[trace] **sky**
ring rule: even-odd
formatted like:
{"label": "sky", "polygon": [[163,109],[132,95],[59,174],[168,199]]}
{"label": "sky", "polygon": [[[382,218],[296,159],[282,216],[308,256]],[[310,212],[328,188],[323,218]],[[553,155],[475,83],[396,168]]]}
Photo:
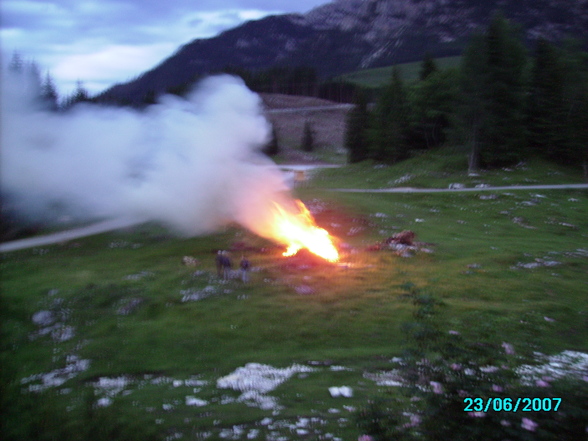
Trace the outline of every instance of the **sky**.
{"label": "sky", "polygon": [[1,0],[0,5],[0,40],[4,62],[16,52],[26,61],[34,61],[40,67],[43,77],[50,73],[61,96],[71,94],[79,81],[93,95],[117,83],[130,80],[153,67],[175,52],[180,46],[198,38],[209,38],[249,20],[255,20],[271,14],[292,13],[303,13],[329,1],[325,0],[144,0]]}

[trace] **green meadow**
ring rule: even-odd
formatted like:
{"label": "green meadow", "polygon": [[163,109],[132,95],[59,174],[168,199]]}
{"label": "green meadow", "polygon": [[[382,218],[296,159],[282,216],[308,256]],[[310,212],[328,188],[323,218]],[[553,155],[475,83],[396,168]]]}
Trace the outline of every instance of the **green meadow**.
{"label": "green meadow", "polygon": [[[395,166],[383,167],[367,163],[322,171],[295,192],[314,212],[317,222],[337,238],[343,254],[339,265],[284,258],[280,248],[235,225],[203,237],[181,238],[158,225],[148,224],[55,245],[2,254],[2,353],[5,425],[13,439],[310,439],[355,440],[362,432],[356,423],[358,412],[377,396],[394,396],[400,388],[378,385],[372,375],[392,370],[394,357],[402,357],[409,343],[405,325],[415,320],[415,294],[436,300],[435,327],[445,336],[451,331],[468,341],[499,349],[504,342],[515,348],[514,364],[533,363],[535,353],[556,354],[566,350],[588,352],[588,192],[584,190],[521,190],[423,194],[340,193],[334,188],[443,187],[456,181],[467,185],[525,185],[535,183],[581,183],[580,173],[538,161],[469,178],[464,172],[465,157],[458,152],[444,155],[433,152]],[[255,362],[281,371],[285,377],[272,389],[252,397],[216,382]],[[230,250],[235,268],[245,248],[253,267],[247,285],[237,278],[225,281],[217,277],[214,259],[216,249]],[[414,230],[419,247],[409,258],[389,249],[373,251],[370,247],[403,230]],[[351,387],[353,396],[332,397],[328,387]],[[195,266],[182,265],[183,255],[199,259]],[[50,319],[41,324],[40,310]]]}
{"label": "green meadow", "polygon": [[[356,84],[366,88],[379,88],[389,83],[394,66],[385,67],[361,70],[342,75],[338,79]],[[395,66],[399,68],[402,80],[406,82],[410,82],[418,80],[422,62],[413,62],[411,63],[402,63]],[[439,69],[446,69],[458,67],[462,56],[456,56],[454,57],[446,57],[435,59],[435,63]]]}

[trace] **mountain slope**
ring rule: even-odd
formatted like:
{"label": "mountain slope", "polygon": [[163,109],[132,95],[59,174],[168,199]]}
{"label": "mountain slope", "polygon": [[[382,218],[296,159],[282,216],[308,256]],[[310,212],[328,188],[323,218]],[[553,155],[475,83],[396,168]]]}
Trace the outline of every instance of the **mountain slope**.
{"label": "mountain slope", "polygon": [[500,9],[506,17],[520,26],[523,35],[529,43],[540,37],[554,41],[570,36],[580,39],[585,44],[588,40],[588,0],[520,0],[516,2],[501,0],[338,0],[319,7],[304,15],[293,14],[273,16],[249,22],[208,39],[198,39],[185,45],[158,66],[128,83],[114,86],[99,96],[99,100],[124,99],[132,103],[140,102],[148,93],[158,94],[190,82],[200,75],[218,72],[230,66],[254,70],[277,66],[312,66],[322,78],[356,70],[418,60],[428,51],[436,57],[456,55],[460,54],[472,32],[485,25],[494,11]]}

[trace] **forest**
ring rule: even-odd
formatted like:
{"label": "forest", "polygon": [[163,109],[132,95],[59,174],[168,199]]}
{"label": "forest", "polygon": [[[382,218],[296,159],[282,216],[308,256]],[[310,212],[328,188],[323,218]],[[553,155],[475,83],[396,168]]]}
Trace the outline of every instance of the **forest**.
{"label": "forest", "polygon": [[534,49],[529,52],[524,46],[514,27],[500,15],[496,15],[486,30],[475,35],[465,51],[457,68],[440,70],[429,55],[422,62],[418,80],[406,85],[401,79],[399,69],[394,69],[389,82],[378,95],[372,106],[366,92],[355,95],[355,108],[350,112],[347,123],[346,144],[350,164],[370,159],[386,163],[395,163],[409,157],[420,150],[438,147],[446,143],[468,146],[469,153],[469,171],[474,172],[479,169],[510,166],[530,157],[539,156],[563,164],[578,164],[583,167],[584,175],[588,177],[588,55],[572,40],[556,44],[543,40],[538,40]]}

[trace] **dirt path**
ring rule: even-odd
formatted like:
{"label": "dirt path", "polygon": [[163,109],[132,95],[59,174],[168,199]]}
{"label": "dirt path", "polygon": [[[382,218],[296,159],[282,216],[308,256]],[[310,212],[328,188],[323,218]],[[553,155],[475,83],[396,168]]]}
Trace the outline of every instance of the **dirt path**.
{"label": "dirt path", "polygon": [[351,104],[339,104],[337,105],[317,106],[313,106],[294,108],[270,109],[266,111],[266,113],[275,114],[287,113],[310,112],[316,111],[337,110],[350,110],[354,106]]}
{"label": "dirt path", "polygon": [[505,186],[495,187],[491,186],[487,187],[465,188],[453,189],[445,188],[441,189],[431,188],[424,189],[408,187],[403,187],[379,189],[334,189],[331,191],[346,192],[369,193],[429,193],[452,192],[468,192],[491,191],[522,190],[547,190],[570,189],[588,189],[588,184],[561,184],[559,185],[536,185],[514,186]]}
{"label": "dirt path", "polygon": [[[0,244],[0,253],[4,253],[29,248],[44,246],[119,229],[136,225],[143,222],[135,219],[116,219],[104,221],[84,227],[74,229],[56,233],[13,241]],[[333,191],[344,192],[373,193],[425,193],[458,192],[522,190],[588,189],[588,184],[563,184],[561,185],[539,185],[517,186],[488,187],[476,188],[446,189],[422,189],[407,187],[403,187],[383,189],[333,189]],[[311,166],[307,165],[303,166],[284,165],[280,168],[299,169],[307,170],[326,166]]]}
{"label": "dirt path", "polygon": [[36,247],[54,244],[92,235],[98,234],[114,230],[134,226],[143,222],[135,219],[115,219],[104,221],[84,227],[69,230],[51,234],[6,242],[0,244],[0,253],[10,252],[23,249]]}

